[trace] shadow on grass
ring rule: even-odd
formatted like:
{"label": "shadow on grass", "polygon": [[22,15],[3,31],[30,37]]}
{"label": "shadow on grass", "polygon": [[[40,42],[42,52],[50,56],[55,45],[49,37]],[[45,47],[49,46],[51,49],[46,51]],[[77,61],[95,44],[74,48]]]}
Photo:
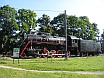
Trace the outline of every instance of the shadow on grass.
{"label": "shadow on grass", "polygon": [[0,64],[8,64],[5,62],[0,62]]}

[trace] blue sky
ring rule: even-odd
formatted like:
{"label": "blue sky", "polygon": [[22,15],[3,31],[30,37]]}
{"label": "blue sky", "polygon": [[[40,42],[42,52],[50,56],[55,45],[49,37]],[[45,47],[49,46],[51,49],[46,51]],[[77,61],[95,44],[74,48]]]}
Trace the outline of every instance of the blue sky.
{"label": "blue sky", "polygon": [[[98,24],[98,27],[100,31],[100,33],[102,33],[104,28],[104,9],[103,11],[104,7],[104,0],[0,0],[0,6],[9,5],[12,7],[16,8],[17,9],[21,9],[21,8],[34,10],[36,13],[37,15],[37,19],[39,16],[40,18],[42,14],[46,14],[50,16],[51,18],[52,19],[55,15],[56,17],[59,13],[63,13],[65,9],[68,15],[76,15],[77,17],[82,16],[88,16],[88,17],[90,21],[90,22],[94,22]],[[37,10],[48,10],[61,11],[59,12],[54,12],[40,11],[36,11]]]}

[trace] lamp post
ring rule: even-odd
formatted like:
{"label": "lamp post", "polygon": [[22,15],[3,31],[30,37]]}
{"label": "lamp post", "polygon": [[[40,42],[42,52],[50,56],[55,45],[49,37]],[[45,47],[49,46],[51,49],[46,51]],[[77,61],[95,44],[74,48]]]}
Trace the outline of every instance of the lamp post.
{"label": "lamp post", "polygon": [[65,24],[66,36],[66,45],[65,56],[65,60],[69,59],[68,58],[67,46],[67,22],[66,13],[66,9],[65,11]]}

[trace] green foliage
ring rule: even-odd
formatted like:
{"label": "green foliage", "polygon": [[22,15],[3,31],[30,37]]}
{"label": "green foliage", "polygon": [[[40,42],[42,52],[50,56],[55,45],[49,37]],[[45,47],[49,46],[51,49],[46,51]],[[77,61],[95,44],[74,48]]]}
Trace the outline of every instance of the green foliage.
{"label": "green foliage", "polygon": [[55,16],[51,22],[51,24],[53,27],[55,34],[59,34],[57,35],[61,36],[65,35],[65,14],[59,14],[56,18]]}
{"label": "green foliage", "polygon": [[[79,36],[84,39],[92,39],[90,40],[95,39],[95,35],[96,37],[99,33],[99,29],[98,31],[97,24],[95,23],[90,23],[90,22],[87,16],[81,16],[79,17],[67,15],[67,21],[68,35],[73,35],[77,37],[79,37]],[[60,35],[61,36],[65,35],[65,14],[60,14],[56,17],[53,17],[55,18],[51,21],[51,25],[55,28],[56,33]],[[81,30],[78,29],[81,28]]]}
{"label": "green foliage", "polygon": [[50,17],[47,15],[43,14],[42,17],[38,18],[37,23],[38,23],[40,27],[39,31],[43,32],[47,32],[51,34],[54,32],[53,28],[50,24]]}
{"label": "green foliage", "polygon": [[[0,7],[0,26],[2,30],[1,29],[0,33],[2,33],[1,36],[0,40],[1,38],[1,43],[2,47],[0,48],[4,48],[7,49],[5,50],[10,49],[11,46],[8,45],[12,44],[13,39],[12,41],[13,35],[13,30],[17,30],[18,29],[18,25],[15,18],[17,17],[17,11],[13,8],[12,8],[8,5],[4,5],[6,6]],[[8,46],[10,47],[7,47]]]}
{"label": "green foliage", "polygon": [[[30,31],[30,27],[31,28],[35,29],[36,25],[35,27],[36,19],[36,13],[33,12],[35,11],[23,9],[19,9],[17,13],[17,10],[16,10],[8,5],[3,5],[5,6],[0,7],[0,34],[1,38],[0,39],[1,43],[0,45],[0,49],[2,49],[6,51],[9,51],[11,49],[12,51],[12,47],[16,47],[17,46],[13,46],[13,40],[21,39],[23,34],[26,33],[27,33]],[[13,34],[14,32],[12,31],[16,31],[19,30],[20,32],[20,33],[14,36]]]}
{"label": "green foliage", "polygon": [[50,22],[50,17],[48,15],[44,14],[43,13],[42,17],[39,18],[37,22],[41,25],[39,26],[45,25],[43,26],[48,26]]}
{"label": "green foliage", "polygon": [[36,22],[36,13],[33,12],[35,11],[23,9],[19,9],[18,11],[18,15],[17,20],[18,20],[18,24],[20,28],[19,28],[22,34],[24,33],[28,33],[31,27],[33,30],[36,26],[35,24]]}
{"label": "green foliage", "polygon": [[[91,24],[87,16],[80,16],[79,19],[80,20],[79,23],[80,27],[82,30],[81,29],[81,34],[80,34],[83,39],[87,39],[90,40],[91,38],[91,40],[96,38],[94,37],[98,34],[97,24],[95,23]],[[97,34],[95,34],[96,32]],[[96,24],[96,25],[95,26],[95,24]],[[95,27],[96,27],[96,28],[95,29]]]}

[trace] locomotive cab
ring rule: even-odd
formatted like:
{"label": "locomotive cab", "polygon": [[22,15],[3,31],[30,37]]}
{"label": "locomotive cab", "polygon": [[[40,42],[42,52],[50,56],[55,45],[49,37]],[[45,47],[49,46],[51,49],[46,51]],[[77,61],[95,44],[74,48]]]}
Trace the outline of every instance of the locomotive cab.
{"label": "locomotive cab", "polygon": [[79,40],[80,39],[74,36],[68,36],[67,44],[68,46],[68,50],[69,50],[71,55],[76,55],[77,57],[78,51]]}

